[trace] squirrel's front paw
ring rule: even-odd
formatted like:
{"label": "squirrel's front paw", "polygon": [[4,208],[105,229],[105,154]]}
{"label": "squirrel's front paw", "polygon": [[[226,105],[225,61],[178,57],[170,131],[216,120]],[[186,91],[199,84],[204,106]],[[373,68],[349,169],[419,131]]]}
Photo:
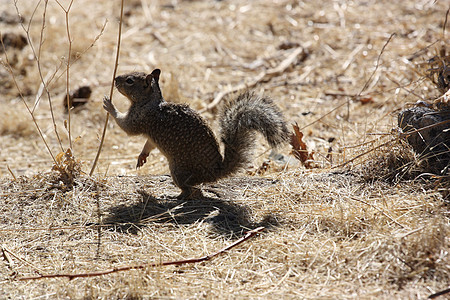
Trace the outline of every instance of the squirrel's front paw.
{"label": "squirrel's front paw", "polygon": [[114,116],[116,110],[110,99],[106,96],[103,99],[103,108],[112,115]]}
{"label": "squirrel's front paw", "polygon": [[140,168],[141,167],[146,163],[146,159],[149,155],[150,154],[140,153],[140,155],[138,157],[137,166],[136,164],[136,169]]}

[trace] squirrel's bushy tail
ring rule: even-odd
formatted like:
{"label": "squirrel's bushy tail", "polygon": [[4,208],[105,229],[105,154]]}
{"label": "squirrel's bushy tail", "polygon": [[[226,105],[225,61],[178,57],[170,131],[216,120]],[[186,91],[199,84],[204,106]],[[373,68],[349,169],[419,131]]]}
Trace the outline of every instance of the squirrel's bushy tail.
{"label": "squirrel's bushy tail", "polygon": [[224,177],[237,171],[246,165],[251,160],[251,154],[255,141],[255,130],[264,135],[270,146],[275,147],[289,140],[289,132],[282,113],[269,97],[260,97],[248,91],[241,94],[235,99],[227,102],[223,108],[220,115],[220,131],[221,139],[225,146],[223,164],[223,168],[220,177]]}

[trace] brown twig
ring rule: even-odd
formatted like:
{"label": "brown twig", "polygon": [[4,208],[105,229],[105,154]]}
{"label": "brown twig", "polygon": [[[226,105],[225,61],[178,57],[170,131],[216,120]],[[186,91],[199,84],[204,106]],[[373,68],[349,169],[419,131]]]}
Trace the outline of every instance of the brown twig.
{"label": "brown twig", "polygon": [[205,108],[199,111],[200,113],[213,108],[218,105],[225,96],[231,93],[237,92],[237,91],[256,86],[259,82],[266,81],[275,76],[279,75],[285,71],[295,60],[297,56],[304,52],[304,47],[298,47],[288,56],[276,67],[263,71],[254,78],[248,83],[242,83],[235,86],[227,90],[219,92],[212,102]]}
{"label": "brown twig", "polygon": [[[109,98],[112,102],[112,98],[114,87],[114,78],[115,80],[117,70],[120,51],[121,37],[122,30],[123,16],[124,0],[121,0],[121,9],[119,23],[118,38],[116,56],[112,80],[111,85]],[[106,133],[109,117],[109,113],[107,113],[103,130],[98,150],[91,169],[89,175],[90,176],[92,176],[97,164],[103,145]]]}
{"label": "brown twig", "polygon": [[444,22],[442,29],[442,40],[446,41],[445,40],[445,35],[446,27],[448,19],[449,14],[450,12],[450,8],[448,9],[447,9]]}
{"label": "brown twig", "polygon": [[[38,49],[37,53],[30,35],[30,30],[31,24],[33,20],[34,15],[40,5],[41,1],[39,1],[34,10],[27,27],[22,23],[21,24],[22,28],[26,34],[28,43],[33,53],[34,59],[36,63],[40,79],[45,91],[46,91],[48,101],[53,125],[53,128],[62,152],[64,149],[57,127],[55,118],[54,113],[50,91],[48,87],[48,83],[45,79],[42,71],[41,58],[41,54],[42,46],[44,43],[44,33],[46,26],[46,14],[47,12],[48,0],[44,0],[44,9],[42,18],[42,22]],[[18,15],[21,15],[19,9],[17,5],[17,1],[13,1]]]}
{"label": "brown twig", "polygon": [[69,20],[69,15],[73,2],[73,0],[69,3],[68,7],[66,10],[64,7],[60,2],[56,0],[56,2],[61,8],[64,12],[65,13],[66,29],[67,36],[69,44],[68,52],[67,56],[66,77],[66,93],[68,113],[68,123],[67,127],[69,143],[69,146],[72,150],[71,124],[71,120],[70,99],[70,93],[69,89],[70,83],[70,69],[72,50],[72,41],[70,33]]}
{"label": "brown twig", "polygon": [[11,169],[10,168],[8,164],[6,164],[8,170],[12,177],[13,177],[14,181],[17,181],[17,179],[15,175]]}
{"label": "brown twig", "polygon": [[428,295],[428,299],[433,299],[446,294],[450,293],[450,288],[447,288],[447,289],[440,291],[429,296]]}
{"label": "brown twig", "polygon": [[116,267],[112,269],[94,272],[73,274],[45,274],[37,276],[25,277],[17,279],[23,281],[28,280],[32,280],[48,278],[58,278],[65,277],[71,279],[83,277],[89,277],[100,276],[118,272],[122,271],[126,271],[134,269],[142,269],[156,267],[173,265],[178,266],[188,264],[198,263],[211,260],[213,258],[233,248],[246,241],[252,237],[256,235],[265,229],[265,227],[259,227],[255,229],[250,231],[249,231],[241,238],[231,244],[212,254],[208,255],[198,258],[194,258],[182,260],[162,262],[158,263],[149,263],[131,266]]}

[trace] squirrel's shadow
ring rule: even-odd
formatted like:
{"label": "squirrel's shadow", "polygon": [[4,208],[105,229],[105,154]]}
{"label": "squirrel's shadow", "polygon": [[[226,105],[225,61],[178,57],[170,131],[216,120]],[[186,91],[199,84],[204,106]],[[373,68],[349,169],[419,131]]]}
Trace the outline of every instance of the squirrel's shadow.
{"label": "squirrel's shadow", "polygon": [[173,198],[157,198],[149,194],[143,190],[137,190],[142,200],[132,205],[121,205],[111,208],[109,212],[109,216],[102,221],[104,225],[110,224],[112,230],[116,230],[125,233],[136,234],[141,227],[148,226],[154,223],[192,224],[198,222],[203,222],[211,224],[215,232],[219,234],[231,236],[237,238],[243,235],[247,231],[261,226],[268,227],[272,227],[277,225],[276,220],[270,215],[266,216],[261,222],[255,222],[251,221],[250,208],[236,204],[233,200],[222,197],[210,197],[203,195],[194,199],[184,200]]}

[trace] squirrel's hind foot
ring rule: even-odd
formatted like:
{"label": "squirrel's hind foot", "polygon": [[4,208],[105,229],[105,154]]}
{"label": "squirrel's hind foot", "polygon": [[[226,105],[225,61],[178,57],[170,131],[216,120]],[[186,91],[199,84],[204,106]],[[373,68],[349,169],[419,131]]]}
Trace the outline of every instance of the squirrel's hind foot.
{"label": "squirrel's hind foot", "polygon": [[197,188],[191,188],[187,189],[183,189],[182,191],[176,198],[180,200],[187,200],[191,199],[200,198],[204,197],[202,192],[201,189]]}

